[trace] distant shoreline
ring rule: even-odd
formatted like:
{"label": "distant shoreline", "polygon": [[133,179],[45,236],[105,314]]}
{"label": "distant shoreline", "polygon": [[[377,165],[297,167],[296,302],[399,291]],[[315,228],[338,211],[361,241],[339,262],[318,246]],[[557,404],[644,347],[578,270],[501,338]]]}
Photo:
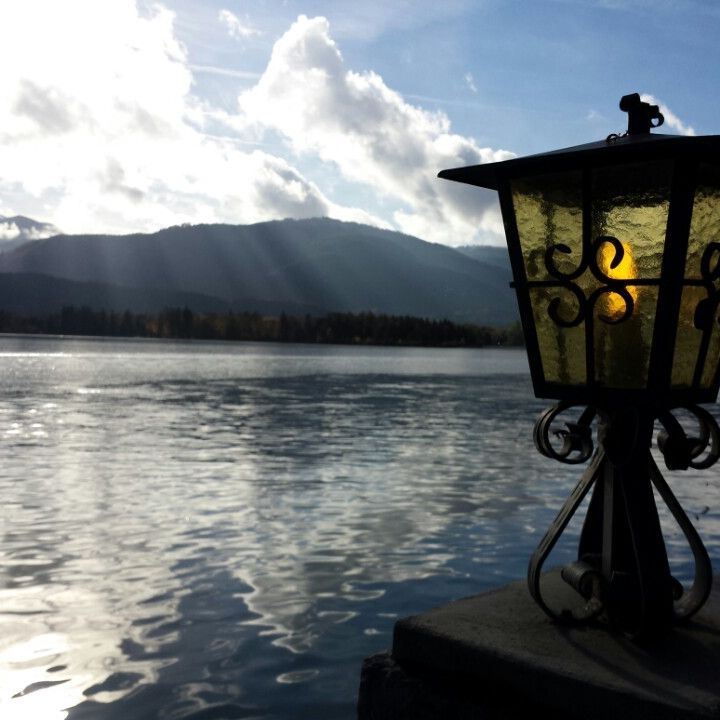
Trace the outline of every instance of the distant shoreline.
{"label": "distant shoreline", "polygon": [[524,345],[519,323],[500,328],[424,318],[368,313],[331,313],[321,316],[268,316],[253,312],[214,314],[195,313],[188,308],[168,308],[159,313],[119,313],[85,307],[65,306],[61,312],[37,317],[28,317],[0,311],[0,334],[9,335],[150,339],[232,341],[402,347],[471,348],[506,346],[515,347]]}

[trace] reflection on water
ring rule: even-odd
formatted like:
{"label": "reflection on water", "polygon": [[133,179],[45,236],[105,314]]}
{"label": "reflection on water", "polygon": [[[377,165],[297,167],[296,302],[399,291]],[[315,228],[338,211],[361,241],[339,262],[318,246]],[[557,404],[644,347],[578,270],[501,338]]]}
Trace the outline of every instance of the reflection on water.
{"label": "reflection on water", "polygon": [[[4,504],[0,512],[0,718],[352,718],[361,658],[388,647],[396,617],[522,577],[530,553],[579,473],[539,457],[531,445],[532,422],[544,403],[533,400],[523,352],[503,350],[435,350],[4,338],[0,342],[0,425],[4,454],[0,480]],[[713,557],[719,557],[718,490],[713,473],[684,476],[679,495],[697,522]],[[682,570],[688,563],[673,540],[669,551]]]}

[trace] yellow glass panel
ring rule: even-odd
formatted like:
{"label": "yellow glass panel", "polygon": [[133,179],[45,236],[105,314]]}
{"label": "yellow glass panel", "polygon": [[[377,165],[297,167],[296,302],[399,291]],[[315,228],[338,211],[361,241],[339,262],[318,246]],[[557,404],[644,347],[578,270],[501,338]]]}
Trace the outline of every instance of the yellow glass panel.
{"label": "yellow glass panel", "polygon": [[[658,295],[658,288],[654,286],[628,286],[627,292],[636,298],[632,315],[623,321],[611,324],[603,321],[598,313],[602,311],[600,301],[596,305],[596,312],[594,317],[595,375],[598,384],[604,387],[619,389],[642,388],[646,387],[648,382],[650,354]],[[625,303],[619,294],[611,293],[617,303],[625,310]]]}
{"label": "yellow glass panel", "polygon": [[689,279],[699,279],[701,275],[701,258],[709,242],[720,242],[720,169],[706,164],[701,164],[698,170],[698,180],[694,198],[687,253],[685,277]]}
{"label": "yellow glass panel", "polygon": [[704,288],[696,286],[688,286],[683,289],[681,300],[678,324],[676,333],[674,357],[671,378],[671,385],[676,388],[691,387],[702,339],[703,332],[695,327],[694,322],[695,311],[699,303],[708,296]]}
{"label": "yellow glass panel", "polygon": [[570,273],[580,265],[582,253],[582,180],[580,171],[545,175],[519,179],[512,182],[512,195],[521,247],[528,280],[545,280],[551,278],[545,267],[545,255],[548,248],[561,243],[569,247],[570,253],[555,252],[553,258],[560,272]]}
{"label": "yellow glass panel", "polygon": [[[646,388],[658,295],[657,287],[612,281],[660,280],[668,217],[672,169],[670,161],[593,169],[590,181],[590,243],[596,256],[583,258],[583,184],[581,171],[543,175],[513,181],[511,187],[519,237],[527,276],[545,378],[547,382],[575,385],[587,383],[586,342],[593,343],[596,382],[603,387],[619,389]],[[562,287],[533,287],[533,283],[558,280],[544,262],[548,251],[552,252],[551,263],[560,274],[569,274],[580,268],[584,259],[587,266],[581,275],[570,281],[584,300],[580,301],[573,291]],[[593,315],[593,337],[588,338],[586,320],[571,328],[554,321],[550,310],[555,306],[561,321],[568,322],[582,313]]]}
{"label": "yellow glass panel", "polygon": [[576,317],[579,310],[578,301],[572,293],[561,288],[536,287],[530,289],[530,296],[542,362],[543,372],[546,382],[567,385],[585,385],[587,381],[585,356],[585,324],[581,323],[574,327],[564,327],[555,323],[548,313],[548,307],[555,297],[560,299],[559,314],[562,320],[569,321]]}
{"label": "yellow glass panel", "polygon": [[[672,174],[672,165],[668,161],[596,169],[593,173],[592,187],[591,236],[593,243],[602,237],[616,238],[622,250],[622,257],[611,240],[601,243],[597,249],[597,262],[600,272],[611,279],[624,280],[640,279],[655,280],[660,278],[666,236]],[[619,389],[644,388],[648,384],[650,355],[655,324],[658,294],[658,286],[628,285],[623,286],[627,296],[612,290],[600,294],[594,308],[595,380],[603,387]],[[595,278],[587,281],[597,288],[604,286],[601,280]],[[628,306],[628,296],[632,304],[632,314],[624,319]],[[615,321],[607,324],[603,318]]]}
{"label": "yellow glass panel", "polygon": [[[701,387],[712,386],[720,355],[720,330],[717,316],[704,318],[708,322],[699,328],[695,326],[695,315],[699,304],[708,302],[709,293],[707,287],[687,286],[683,290],[676,338],[671,381],[673,387],[690,387],[693,382],[704,335],[709,332],[707,351],[699,378]],[[720,282],[709,277],[703,278],[702,259],[710,243],[720,243],[720,168],[704,163],[699,165],[691,219],[685,268],[685,278],[692,280],[705,280],[717,293]],[[720,258],[720,252],[712,251],[707,268],[711,273]]]}
{"label": "yellow glass panel", "polygon": [[659,278],[661,274],[668,215],[672,166],[668,161],[648,164],[627,165],[595,170],[593,176],[592,203],[592,239],[602,236],[616,237],[625,247],[631,248],[638,279]]}

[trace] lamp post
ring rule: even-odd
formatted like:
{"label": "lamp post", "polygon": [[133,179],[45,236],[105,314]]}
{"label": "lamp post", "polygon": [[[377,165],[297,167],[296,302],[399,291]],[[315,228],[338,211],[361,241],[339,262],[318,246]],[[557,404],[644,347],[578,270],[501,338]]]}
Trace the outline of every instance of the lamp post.
{"label": "lamp post", "polygon": [[[629,113],[628,133],[598,142],[530,157],[441,171],[442,178],[498,190],[535,396],[560,401],[539,418],[534,431],[535,445],[542,454],[568,464],[592,461],[531,558],[528,575],[530,592],[541,608],[557,621],[586,622],[601,615],[630,635],[643,638],[692,616],[708,598],[712,580],[711,563],[700,538],[659,471],[650,451],[656,420],[663,426],[656,439],[668,469],[709,468],[720,456],[720,429],[711,414],[696,404],[716,401],[720,379],[720,136],[690,137],[649,134],[664,121],[658,107],[642,102],[637,94],[623,97],[619,108]],[[577,609],[553,609],[547,604],[540,587],[542,565],[589,490],[593,490],[579,541],[577,562],[562,569],[562,576],[582,597]],[[666,504],[688,540],[695,562],[695,580],[687,591],[671,575],[652,488]],[[586,406],[578,419],[555,431],[559,416],[575,406]]]}

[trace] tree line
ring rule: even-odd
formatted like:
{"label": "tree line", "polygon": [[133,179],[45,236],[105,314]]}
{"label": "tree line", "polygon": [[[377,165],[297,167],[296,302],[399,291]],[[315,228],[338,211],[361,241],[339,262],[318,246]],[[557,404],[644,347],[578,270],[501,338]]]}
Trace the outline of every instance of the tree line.
{"label": "tree line", "polygon": [[188,308],[168,308],[158,313],[114,312],[66,305],[60,312],[34,317],[23,316],[0,310],[0,332],[123,337],[178,338],[213,340],[252,341],[450,347],[482,347],[492,345],[522,345],[522,334],[518,323],[505,329],[407,316],[394,316],[369,312],[357,313],[330,313],[323,316],[268,316],[255,312],[197,313]]}

